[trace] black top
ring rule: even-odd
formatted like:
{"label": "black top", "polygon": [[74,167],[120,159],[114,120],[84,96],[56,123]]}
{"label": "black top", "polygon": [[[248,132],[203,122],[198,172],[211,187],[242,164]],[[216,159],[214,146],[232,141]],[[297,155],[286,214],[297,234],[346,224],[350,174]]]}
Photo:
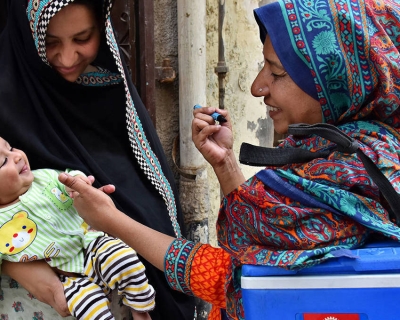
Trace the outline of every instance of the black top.
{"label": "black top", "polygon": [[[172,236],[182,236],[183,219],[173,175],[169,167],[156,132],[146,110],[131,81],[126,68],[118,53],[110,51],[110,37],[114,35],[110,27],[105,29],[98,57],[94,64],[109,70],[117,81],[105,82],[101,74],[93,74],[91,80],[97,80],[91,85],[67,82],[39,57],[26,12],[27,0],[9,0],[8,5],[9,14],[8,23],[0,37],[0,135],[13,146],[26,152],[32,169],[45,168],[64,170],[68,168],[80,170],[95,177],[97,186],[111,183],[116,186],[116,192],[111,195],[117,207],[132,218],[156,230]],[[164,274],[143,260],[146,267],[146,273],[156,292],[156,309],[151,314],[153,320],[162,319],[193,319],[194,309],[193,298],[171,290],[166,282]]]}

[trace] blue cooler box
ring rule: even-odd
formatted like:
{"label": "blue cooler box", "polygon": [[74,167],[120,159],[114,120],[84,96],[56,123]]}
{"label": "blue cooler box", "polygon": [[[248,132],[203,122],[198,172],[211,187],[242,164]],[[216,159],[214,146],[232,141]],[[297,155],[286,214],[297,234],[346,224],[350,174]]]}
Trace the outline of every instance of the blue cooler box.
{"label": "blue cooler box", "polygon": [[290,271],[276,267],[243,265],[241,281],[245,320],[400,320],[400,243],[386,242],[363,247],[364,248],[350,251],[356,258],[341,257],[310,268],[303,269],[298,271]]}

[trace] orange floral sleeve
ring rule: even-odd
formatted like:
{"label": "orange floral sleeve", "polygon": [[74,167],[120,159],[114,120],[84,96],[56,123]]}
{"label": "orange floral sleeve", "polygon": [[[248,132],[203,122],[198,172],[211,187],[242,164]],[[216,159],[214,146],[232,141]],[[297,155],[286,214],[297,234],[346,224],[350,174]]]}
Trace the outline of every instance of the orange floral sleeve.
{"label": "orange floral sleeve", "polygon": [[207,302],[211,303],[213,307],[208,319],[211,320],[221,320],[220,309],[226,309],[225,294],[225,290],[226,276],[229,271],[231,260],[229,254],[220,248],[213,247],[207,244],[198,244],[182,239],[175,239],[166,253],[165,262],[165,274],[168,282],[173,289],[189,294],[193,295]]}

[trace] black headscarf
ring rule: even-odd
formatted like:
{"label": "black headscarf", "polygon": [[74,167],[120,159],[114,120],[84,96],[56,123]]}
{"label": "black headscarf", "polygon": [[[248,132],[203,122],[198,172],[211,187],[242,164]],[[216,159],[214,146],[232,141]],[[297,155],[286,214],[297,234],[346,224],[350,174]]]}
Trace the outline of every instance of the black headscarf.
{"label": "black headscarf", "polygon": [[[8,22],[0,37],[0,136],[4,137],[11,145],[26,152],[32,169],[45,168],[64,170],[68,168],[80,170],[96,178],[96,186],[112,183],[116,185],[116,191],[112,196],[117,207],[129,216],[151,228],[172,236],[181,236],[182,232],[183,220],[174,179],[156,132],[146,110],[129,77],[125,64],[121,60],[109,19],[109,3],[105,1],[105,27],[98,56],[93,64],[110,71],[120,80],[118,84],[103,86],[93,86],[68,82],[47,64],[45,56],[40,57],[38,51],[41,45],[40,40],[35,44],[33,35],[37,35],[36,27],[28,21],[27,10],[27,0],[8,0]],[[165,275],[143,260],[150,283],[156,288],[156,310],[151,314],[153,319],[193,319],[194,305],[192,298],[171,290],[165,280]],[[28,3],[40,12],[44,2],[48,7],[53,1],[44,0],[36,0]],[[71,0],[58,1],[53,2],[67,5]],[[91,82],[86,77],[78,79]]]}

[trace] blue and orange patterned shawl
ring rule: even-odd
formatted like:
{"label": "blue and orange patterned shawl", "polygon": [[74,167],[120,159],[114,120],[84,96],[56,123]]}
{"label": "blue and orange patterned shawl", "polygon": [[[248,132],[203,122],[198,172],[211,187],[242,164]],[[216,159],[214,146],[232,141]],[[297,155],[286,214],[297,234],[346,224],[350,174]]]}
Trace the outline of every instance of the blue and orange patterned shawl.
{"label": "blue and orange patterned shawl", "polygon": [[[400,134],[400,116],[399,112],[400,94],[400,3],[396,0],[281,0],[255,10],[255,16],[260,28],[262,42],[268,32],[276,52],[287,72],[302,89],[320,102],[325,123],[332,124],[356,140],[365,154],[369,156],[398,192],[400,192]],[[278,147],[283,148],[301,148],[313,151],[332,150],[328,158],[318,158],[306,163],[291,164],[280,167],[267,167],[224,198],[220,211],[217,225],[219,244],[232,255],[233,265],[232,275],[227,280],[227,307],[229,315],[244,318],[240,303],[240,264],[272,265],[291,269],[310,266],[342,254],[344,250],[360,246],[372,236],[377,234],[400,241],[400,228],[390,221],[388,215],[388,206],[357,155],[345,154],[334,150],[334,144],[318,136],[311,136],[304,138],[290,136]]]}

